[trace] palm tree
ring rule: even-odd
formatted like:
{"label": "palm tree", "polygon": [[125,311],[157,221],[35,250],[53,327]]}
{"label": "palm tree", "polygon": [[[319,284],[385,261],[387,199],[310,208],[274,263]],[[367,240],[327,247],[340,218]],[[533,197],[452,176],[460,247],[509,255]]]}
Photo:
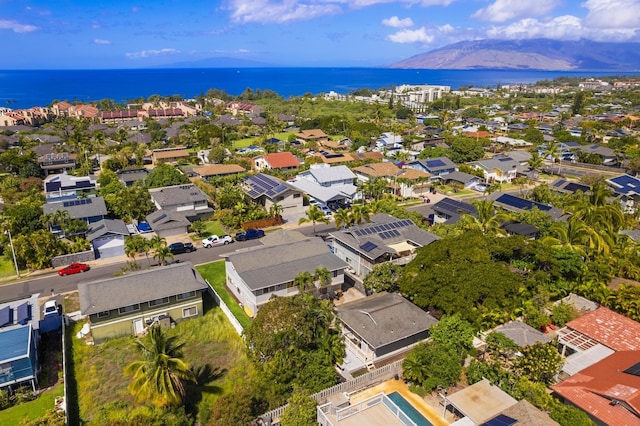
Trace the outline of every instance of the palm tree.
{"label": "palm tree", "polygon": [[317,267],[315,270],[313,275],[314,281],[318,283],[320,287],[325,287],[330,284],[332,279],[332,275],[330,271],[325,267]]}
{"label": "palm tree", "polygon": [[534,179],[538,179],[538,172],[542,166],[543,162],[543,159],[536,150],[532,154],[531,158],[529,159],[527,163],[528,165],[534,173]]}
{"label": "palm tree", "polygon": [[370,222],[370,218],[369,211],[368,207],[364,205],[353,205],[350,210],[350,219],[351,217],[350,223],[359,225],[366,221],[366,222]]}
{"label": "palm tree", "polygon": [[140,354],[142,359],[133,362],[125,367],[124,371],[126,376],[134,376],[128,388],[138,402],[151,401],[156,407],[166,407],[180,405],[185,395],[184,380],[195,381],[195,377],[188,365],[183,359],[182,351],[184,343],[178,342],[176,337],[169,337],[165,331],[159,326],[152,326],[148,335],[145,340],[136,339],[135,344],[135,349]]}
{"label": "palm tree", "polygon": [[314,281],[314,277],[310,273],[306,271],[302,271],[295,277],[293,282],[294,286],[298,287],[300,294],[304,293],[307,288],[311,287]]}
{"label": "palm tree", "polygon": [[609,251],[609,246],[603,237],[582,221],[578,220],[571,220],[566,223],[560,222],[556,222],[549,228],[549,235],[541,239],[542,243],[553,248],[565,248],[575,252],[584,257],[587,257],[587,251],[606,253]]}
{"label": "palm tree", "polygon": [[275,218],[282,215],[283,209],[284,208],[280,205],[276,203],[271,205],[269,210],[271,217],[273,217]]}
{"label": "palm tree", "polygon": [[329,219],[325,215],[325,214],[319,207],[315,205],[311,205],[306,212],[306,217],[299,218],[298,225],[301,225],[302,223],[311,222],[313,223],[313,231],[315,236],[316,230],[316,223],[321,222],[327,224],[329,223]]}
{"label": "palm tree", "polygon": [[503,212],[496,212],[493,201],[490,201],[485,199],[485,200],[471,202],[476,207],[477,217],[469,214],[464,214],[462,222],[463,229],[478,229],[484,234],[491,233],[504,234],[504,230],[501,229],[501,225],[510,219],[510,214]]}
{"label": "palm tree", "polygon": [[[545,150],[543,154],[545,158],[550,158],[554,164],[555,162],[559,162],[558,174],[560,174],[560,153],[561,155],[560,149],[558,143],[554,141],[550,141],[547,145]],[[553,174],[553,163],[551,169],[551,173]]]}
{"label": "palm tree", "polygon": [[335,225],[337,229],[341,229],[344,227],[349,227],[351,223],[351,219],[350,215],[349,210],[342,208],[340,208],[334,213],[334,217]]}
{"label": "palm tree", "polygon": [[168,258],[172,260],[174,259],[174,255],[171,252],[168,246],[164,245],[164,246],[155,247],[154,258],[158,260],[158,264],[163,266],[165,265]]}

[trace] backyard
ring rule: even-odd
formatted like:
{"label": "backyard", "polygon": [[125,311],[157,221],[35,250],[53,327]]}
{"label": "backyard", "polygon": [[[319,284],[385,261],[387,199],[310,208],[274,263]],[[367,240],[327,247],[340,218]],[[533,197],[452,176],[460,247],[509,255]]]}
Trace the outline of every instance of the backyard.
{"label": "backyard", "polygon": [[[187,386],[186,412],[201,424],[205,424],[212,406],[219,397],[232,392],[235,387],[242,382],[251,370],[245,355],[243,341],[227,320],[220,308],[214,305],[211,297],[205,294],[205,313],[203,317],[182,322],[168,332],[172,335],[177,336],[186,343],[183,355],[199,379],[197,384]],[[133,412],[141,409],[127,389],[130,379],[124,376],[123,371],[124,367],[136,359],[136,353],[132,351],[133,337],[115,339],[96,346],[85,345],[82,341],[72,337],[74,372],[78,398],[79,422],[90,424],[103,424],[124,419]],[[72,336],[84,325],[78,322],[72,331]]]}

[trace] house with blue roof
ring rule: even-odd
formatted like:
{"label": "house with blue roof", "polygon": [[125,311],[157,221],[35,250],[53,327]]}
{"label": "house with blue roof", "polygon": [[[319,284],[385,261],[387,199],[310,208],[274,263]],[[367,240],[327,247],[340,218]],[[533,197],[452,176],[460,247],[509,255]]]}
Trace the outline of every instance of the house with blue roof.
{"label": "house with blue roof", "polygon": [[40,322],[40,312],[38,308],[38,293],[28,298],[0,303],[0,390],[12,389],[22,384],[30,383],[35,393],[38,382],[37,378],[40,368],[38,353]]}
{"label": "house with blue roof", "polygon": [[606,179],[606,182],[614,192],[614,196],[620,199],[621,206],[625,212],[632,213],[640,202],[640,179],[626,174],[622,174],[612,178]]}

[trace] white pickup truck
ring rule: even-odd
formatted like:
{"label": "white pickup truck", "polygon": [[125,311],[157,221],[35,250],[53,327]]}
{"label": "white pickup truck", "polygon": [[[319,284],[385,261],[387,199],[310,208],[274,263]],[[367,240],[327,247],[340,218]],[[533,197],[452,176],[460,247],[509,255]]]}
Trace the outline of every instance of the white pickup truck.
{"label": "white pickup truck", "polygon": [[233,242],[233,238],[228,235],[220,236],[212,235],[202,240],[202,244],[204,248],[209,248],[221,245],[226,245]]}

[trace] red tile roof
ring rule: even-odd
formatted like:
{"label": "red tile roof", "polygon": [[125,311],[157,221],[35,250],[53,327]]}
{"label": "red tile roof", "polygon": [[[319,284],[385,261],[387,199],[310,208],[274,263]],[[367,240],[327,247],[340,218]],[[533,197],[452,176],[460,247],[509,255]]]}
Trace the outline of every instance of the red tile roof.
{"label": "red tile roof", "polygon": [[282,152],[278,153],[265,154],[261,156],[269,163],[269,164],[273,169],[284,168],[297,167],[301,164],[291,152]]}
{"label": "red tile roof", "polygon": [[626,317],[604,307],[601,307],[595,310],[567,323],[566,326],[571,329],[576,330],[606,346],[616,351],[621,351],[640,350],[640,323]]}
{"label": "red tile roof", "polygon": [[605,423],[611,425],[640,425],[640,377],[635,375],[623,372],[624,370],[640,361],[640,351],[621,351],[614,354],[572,376],[568,379],[552,387],[555,392],[581,409]]}

